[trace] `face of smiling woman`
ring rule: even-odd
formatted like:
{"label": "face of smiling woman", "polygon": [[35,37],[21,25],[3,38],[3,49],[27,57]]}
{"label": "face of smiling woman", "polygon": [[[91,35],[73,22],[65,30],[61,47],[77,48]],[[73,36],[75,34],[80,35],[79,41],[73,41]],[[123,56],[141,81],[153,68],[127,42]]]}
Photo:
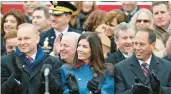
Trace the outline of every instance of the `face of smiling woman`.
{"label": "face of smiling woman", "polygon": [[89,63],[89,60],[91,56],[91,50],[89,42],[85,39],[81,39],[78,44],[77,51],[79,61],[80,60],[84,61],[85,63]]}
{"label": "face of smiling woman", "polygon": [[17,22],[16,18],[12,15],[8,15],[5,19],[4,25],[4,29],[5,33],[9,33],[8,32],[17,30]]}

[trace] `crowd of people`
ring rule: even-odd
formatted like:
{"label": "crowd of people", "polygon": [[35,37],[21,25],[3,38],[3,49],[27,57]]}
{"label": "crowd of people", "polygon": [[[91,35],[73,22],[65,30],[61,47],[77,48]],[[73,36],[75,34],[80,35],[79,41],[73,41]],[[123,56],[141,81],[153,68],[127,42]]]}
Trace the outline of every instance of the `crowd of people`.
{"label": "crowd of people", "polygon": [[4,94],[171,94],[171,9],[168,1],[153,1],[151,5],[151,9],[140,8],[137,3],[137,1],[122,1],[122,9],[114,9],[108,12],[98,9],[95,1],[76,1],[72,2],[66,1],[50,1],[51,6],[42,5],[40,1],[24,1],[23,4],[25,11],[23,14],[20,10],[12,9],[10,10],[1,17],[1,93]]}

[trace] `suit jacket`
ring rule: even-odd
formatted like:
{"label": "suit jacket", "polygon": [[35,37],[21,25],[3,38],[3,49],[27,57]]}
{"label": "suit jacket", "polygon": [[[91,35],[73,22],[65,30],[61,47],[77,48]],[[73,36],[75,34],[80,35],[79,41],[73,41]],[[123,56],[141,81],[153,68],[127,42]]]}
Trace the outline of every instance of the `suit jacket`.
{"label": "suit jacket", "polygon": [[[51,52],[52,52],[55,39],[56,39],[56,35],[54,30],[52,27],[51,29],[40,34],[40,38],[39,45],[42,46],[43,46],[45,39],[48,38],[48,42],[50,47],[51,47],[50,51],[45,52],[49,54]],[[74,32],[81,33],[79,31],[74,29],[70,27],[69,26],[68,32]]]}
{"label": "suit jacket", "polygon": [[113,65],[117,64],[117,63],[122,61],[122,60],[126,59],[123,55],[120,50],[117,50],[117,51],[109,56],[109,57],[105,59],[106,63],[112,63]]}
{"label": "suit jacket", "polygon": [[171,62],[171,52],[170,54],[164,57],[164,59],[165,59]]}
{"label": "suit jacket", "polygon": [[[44,63],[52,65],[52,69],[50,73],[52,73],[52,74],[54,78],[51,78],[54,80],[49,81],[49,89],[51,93],[49,94],[56,94],[56,92],[60,92],[61,88],[61,74],[59,70],[57,70],[61,67],[57,65],[57,59],[54,58],[54,57],[47,55],[45,55],[43,60],[36,66],[35,65],[30,73],[29,71],[25,64],[22,65],[23,70],[22,75],[22,79],[21,84],[17,83],[17,82],[13,76],[13,70],[12,55],[7,55],[2,57],[1,66],[1,86],[2,94],[44,94],[44,86],[41,82],[41,77],[40,75],[42,74],[41,69]],[[47,57],[49,62],[45,62],[46,58],[47,59]]]}
{"label": "suit jacket", "polygon": [[[146,85],[147,86],[151,87],[150,83],[149,74],[146,78],[137,59],[136,58],[135,54],[133,54],[130,58],[126,59],[115,65],[114,69],[115,75],[115,88],[116,94],[132,94],[132,86],[133,86],[135,82],[135,78],[138,78],[142,84]],[[153,53],[151,60],[151,62],[149,68],[149,72],[153,72],[151,71],[153,70],[157,77],[160,81],[161,87],[163,89],[163,93],[161,94],[171,94],[171,62],[168,61],[155,56]]]}
{"label": "suit jacket", "polygon": [[[127,17],[126,22],[129,23],[129,22],[133,16],[137,11],[140,11],[138,10],[140,9],[138,5],[137,8],[135,12],[131,15],[128,16],[127,14]],[[123,8],[119,9],[124,12],[124,9]]]}

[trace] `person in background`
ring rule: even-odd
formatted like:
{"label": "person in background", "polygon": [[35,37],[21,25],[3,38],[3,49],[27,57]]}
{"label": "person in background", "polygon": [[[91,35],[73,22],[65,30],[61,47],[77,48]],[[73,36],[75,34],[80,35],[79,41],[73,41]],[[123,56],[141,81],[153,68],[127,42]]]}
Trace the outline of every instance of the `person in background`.
{"label": "person in background", "polygon": [[96,28],[104,22],[104,19],[107,13],[105,11],[101,10],[96,10],[92,11],[83,25],[83,29],[86,31],[95,31]]}
{"label": "person in background", "polygon": [[115,10],[113,10],[107,13],[106,17],[104,19],[104,24],[99,25],[96,29],[95,31],[98,32],[100,32],[99,35],[101,39],[103,46],[103,52],[106,59],[107,57],[108,56],[113,53],[116,52],[117,49],[116,44],[114,41],[114,37],[113,39],[114,34],[114,30],[117,25],[121,23],[126,21],[126,14],[125,16],[124,12],[121,11],[117,9]]}
{"label": "person in background", "polygon": [[77,1],[76,0],[75,5],[77,9],[77,11],[73,13],[72,17],[70,21],[70,25],[74,28],[78,30],[83,31],[84,29],[83,30],[83,25],[86,20],[91,12],[95,10],[96,10],[96,1]]}
{"label": "person in background", "polygon": [[[130,23],[135,30],[136,31],[140,30],[138,29],[147,28],[154,29],[153,21],[153,17],[151,11],[147,9],[141,8],[143,9],[141,9],[135,13],[130,22]],[[164,44],[163,44],[161,39],[157,38],[156,40],[156,44],[154,50],[153,48],[153,52],[156,56],[163,57],[163,50],[165,50]]]}
{"label": "person in background", "polygon": [[91,94],[114,94],[114,81],[113,72],[109,69],[111,68],[112,69],[113,67],[106,64],[105,63],[103,54],[102,49],[102,45],[99,35],[94,32],[84,32],[80,37],[78,41],[76,54],[75,55],[73,63],[65,64],[61,67],[62,78],[62,82],[63,94],[69,94],[67,93],[74,94],[84,94],[82,93]]}
{"label": "person in background", "polygon": [[171,61],[171,34],[166,33],[162,36],[163,38],[163,42],[165,45],[166,49],[164,59],[166,59],[170,61]]}
{"label": "person in background", "polygon": [[23,3],[23,7],[25,11],[25,16],[26,20],[28,23],[32,23],[32,15],[34,11],[35,8],[40,5],[40,1],[24,1]]}
{"label": "person in background", "polygon": [[123,1],[122,4],[122,8],[120,10],[124,12],[126,14],[127,18],[126,22],[129,23],[129,22],[134,14],[140,9],[137,4],[137,1]]}
{"label": "person in background", "polygon": [[66,63],[70,63],[73,62],[74,57],[76,50],[77,42],[80,36],[81,35],[75,32],[67,32],[65,35],[61,36],[61,39],[60,37],[56,38],[55,42],[54,43],[54,48],[50,55],[52,55],[58,58],[60,62],[60,66],[61,66]]}
{"label": "person in background", "polygon": [[5,35],[9,32],[13,31],[17,31],[19,25],[26,22],[26,20],[24,16],[24,14],[22,14],[22,12],[18,10],[10,9],[12,10],[10,10],[5,14],[4,14],[1,25],[1,56],[6,54],[5,49],[3,42],[3,39]]}
{"label": "person in background", "polygon": [[48,53],[49,55],[52,51],[54,46],[54,42],[57,37],[62,35],[66,35],[64,34],[68,32],[73,32],[82,33],[79,31],[74,29],[69,26],[69,22],[71,18],[72,13],[78,9],[72,4],[70,3],[72,2],[64,1],[50,1],[52,5],[50,8],[50,11],[49,11],[51,15],[50,18],[50,24],[52,28],[51,29],[44,32],[40,34],[40,40],[39,45],[43,47],[44,48],[44,52]]}
{"label": "person in background", "polygon": [[15,49],[17,45],[17,31],[13,31],[8,33],[4,36],[3,40],[6,51],[7,56],[8,55],[11,54],[12,51],[15,50]]}
{"label": "person in background", "polygon": [[52,94],[56,94],[56,91],[60,93],[61,83],[61,73],[59,70],[60,66],[57,65],[58,61],[56,58],[51,56],[44,53],[43,50],[38,44],[40,38],[39,33],[37,29],[34,25],[27,23],[23,23],[25,24],[21,24],[18,28],[17,35],[17,47],[15,51],[14,53],[14,51],[9,55],[3,56],[1,59],[1,93],[4,94],[44,94],[45,90],[45,79],[44,72],[45,68],[50,68],[50,71],[47,77],[48,77],[49,81],[49,93]]}
{"label": "person in background", "polygon": [[112,63],[114,65],[120,62],[125,59],[130,57],[131,55],[132,57],[133,51],[133,42],[135,34],[135,32],[131,25],[127,23],[123,22],[117,26],[116,27],[114,31],[114,34],[115,42],[118,48],[118,50],[110,55],[107,59],[106,57],[106,62],[108,63]]}
{"label": "person in background", "polygon": [[171,68],[171,62],[168,61],[164,59],[162,59],[158,57],[153,54],[152,50],[155,46],[156,38],[154,31],[148,28],[146,28],[138,30],[135,36],[134,45],[134,54],[130,57],[127,59],[126,59],[115,65],[114,69],[115,75],[115,86],[116,94],[161,94],[170,94],[171,92]]}
{"label": "person in background", "polygon": [[32,16],[32,24],[36,26],[38,29],[40,33],[44,32],[51,29],[50,24],[50,17],[49,8],[45,6],[39,6],[35,8]]}
{"label": "person in background", "polygon": [[152,11],[154,22],[154,24],[155,28],[154,26],[156,37],[161,40],[162,40],[162,35],[167,32],[171,34],[171,28],[170,24],[171,24],[170,22],[171,18],[170,12],[170,8],[167,1],[154,1],[153,0],[151,9]]}

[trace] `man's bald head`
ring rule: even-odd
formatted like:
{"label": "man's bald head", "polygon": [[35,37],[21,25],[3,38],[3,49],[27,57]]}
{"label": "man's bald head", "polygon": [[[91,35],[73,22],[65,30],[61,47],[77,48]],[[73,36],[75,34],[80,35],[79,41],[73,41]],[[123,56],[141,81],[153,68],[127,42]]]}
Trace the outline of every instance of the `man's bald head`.
{"label": "man's bald head", "polygon": [[62,37],[60,49],[60,53],[61,59],[62,59],[68,63],[73,61],[72,60],[74,59],[73,55],[74,56],[76,51],[76,47],[78,40],[80,36],[80,34],[73,32],[68,32]]}
{"label": "man's bald head", "polygon": [[38,35],[40,34],[38,30],[34,25],[28,23],[24,23],[18,26],[18,32],[19,30],[20,29],[24,29],[22,28],[27,29],[28,29],[29,32],[27,33],[32,33]]}
{"label": "man's bald head", "polygon": [[17,42],[18,47],[20,51],[25,53],[26,55],[30,56],[34,54],[37,50],[37,45],[39,42],[40,38],[39,33],[37,29],[34,25],[27,23],[23,23],[25,24],[22,24],[18,27],[17,38],[18,39]]}

